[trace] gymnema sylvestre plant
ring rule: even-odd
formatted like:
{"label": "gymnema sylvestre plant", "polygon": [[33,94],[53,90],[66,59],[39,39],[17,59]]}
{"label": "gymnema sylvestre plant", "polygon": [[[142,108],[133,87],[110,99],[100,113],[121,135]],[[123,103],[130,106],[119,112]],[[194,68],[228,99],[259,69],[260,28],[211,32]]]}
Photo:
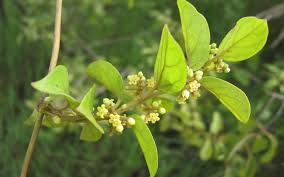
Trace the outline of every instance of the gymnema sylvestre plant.
{"label": "gymnema sylvestre plant", "polygon": [[21,177],[25,177],[26,175],[36,140],[41,124],[50,127],[57,127],[64,126],[69,123],[76,123],[83,128],[79,139],[87,141],[97,141],[105,134],[122,134],[126,128],[130,128],[136,136],[144,155],[151,177],[155,177],[158,167],[158,153],[155,143],[148,126],[158,122],[163,116],[173,108],[174,103],[181,104],[187,104],[188,99],[196,99],[201,96],[200,90],[205,89],[212,93],[240,121],[244,123],[249,120],[251,109],[249,100],[243,91],[228,82],[209,75],[213,73],[230,73],[230,68],[228,62],[236,62],[248,59],[261,50],[266,42],[268,34],[267,21],[253,17],[245,17],[239,20],[233,28],[222,41],[219,46],[215,43],[210,44],[210,32],[206,19],[191,4],[184,0],[177,0],[180,15],[185,47],[184,51],[172,36],[167,25],[163,27],[158,53],[156,59],[153,76],[145,77],[142,71],[128,76],[125,83],[117,68],[105,60],[96,60],[87,67],[87,73],[90,78],[102,85],[114,96],[110,98],[97,98],[100,105],[94,105],[95,83],[80,102],[69,94],[68,70],[62,65],[56,66],[58,56],[60,36],[61,6],[62,0],[57,0],[57,6],[54,47],[49,74],[41,80],[32,83],[32,87],[44,94],[33,113],[26,123],[35,125],[32,137],[27,152],[23,166]]}

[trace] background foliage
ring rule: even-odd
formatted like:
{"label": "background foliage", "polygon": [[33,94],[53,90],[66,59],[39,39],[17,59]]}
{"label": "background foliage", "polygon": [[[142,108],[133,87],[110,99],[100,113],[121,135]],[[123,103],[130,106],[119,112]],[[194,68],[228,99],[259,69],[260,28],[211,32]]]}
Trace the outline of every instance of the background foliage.
{"label": "background foliage", "polygon": [[[106,58],[118,68],[124,75],[141,70],[148,76],[152,73],[160,36],[163,25],[168,23],[175,37],[181,41],[181,32],[177,7],[175,1],[158,0],[154,1],[100,0],[87,0],[81,1],[69,0],[63,2],[63,19],[62,46],[60,56],[60,62],[67,65],[71,75],[72,94],[81,98],[90,84],[85,73],[86,65],[99,58]],[[51,50],[54,12],[55,1],[29,0],[24,1],[12,0],[1,0],[0,5],[0,152],[0,176],[18,176],[26,147],[31,133],[31,128],[23,124],[35,103],[32,98],[38,98],[29,83],[43,77],[47,70]],[[207,19],[211,30],[212,40],[218,43],[240,17],[258,14],[267,17],[273,17],[269,22],[270,34],[268,43],[262,53],[248,61],[232,66],[232,74],[226,79],[237,85],[247,93],[252,105],[252,119],[259,121],[278,139],[278,145],[273,160],[265,164],[258,163],[256,169],[256,176],[280,177],[283,173],[284,158],[283,145],[284,77],[284,48],[283,41],[276,46],[275,42],[284,27],[284,16],[277,15],[277,10],[269,11],[265,14],[260,13],[282,2],[279,0],[233,0],[229,1],[217,0],[191,1]],[[31,176],[78,176],[82,177],[93,176],[109,177],[148,176],[148,171],[134,136],[127,132],[120,136],[107,137],[95,144],[79,141],[80,130],[70,126],[64,129],[43,129],[40,135],[36,152],[32,163]],[[251,131],[248,127],[238,123],[229,112],[220,105],[213,97],[208,94],[196,102],[191,102],[188,106],[176,109],[187,114],[177,115],[172,114],[164,119],[159,126],[152,127],[159,153],[159,168],[157,176],[161,177],[172,176],[222,176],[225,168],[224,161],[210,160],[205,162],[199,159],[199,152],[203,145],[204,136],[192,124],[193,120],[199,120],[205,127],[201,132],[207,132],[212,118],[212,111],[221,116],[224,123],[224,129],[221,136],[232,136],[232,145],[236,144]],[[103,88],[99,88],[98,96],[105,94]],[[194,138],[202,142],[194,142]],[[250,176],[239,174],[235,176]],[[251,122],[252,128],[256,124]],[[253,143],[252,139],[249,144]]]}

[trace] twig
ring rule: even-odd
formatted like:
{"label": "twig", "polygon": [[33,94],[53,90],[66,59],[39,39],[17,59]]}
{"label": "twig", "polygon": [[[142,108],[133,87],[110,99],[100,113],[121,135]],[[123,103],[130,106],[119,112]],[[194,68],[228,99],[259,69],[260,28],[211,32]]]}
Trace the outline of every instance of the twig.
{"label": "twig", "polygon": [[[60,46],[60,38],[61,26],[62,6],[62,0],[56,0],[56,12],[55,19],[54,38],[53,47],[51,59],[50,58],[49,72],[53,70],[56,66],[57,65],[58,57]],[[29,167],[34,150],[37,139],[42,123],[44,116],[44,114],[40,114],[34,126],[31,138],[26,152],[24,161],[23,163],[20,177],[26,177],[28,172]]]}

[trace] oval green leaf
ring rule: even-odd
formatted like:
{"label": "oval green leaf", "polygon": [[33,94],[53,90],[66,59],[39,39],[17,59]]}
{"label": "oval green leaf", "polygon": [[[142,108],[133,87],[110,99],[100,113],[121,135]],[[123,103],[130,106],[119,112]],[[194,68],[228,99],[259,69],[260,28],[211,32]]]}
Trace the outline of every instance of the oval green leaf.
{"label": "oval green leaf", "polygon": [[238,21],[236,25],[225,37],[222,41],[219,47],[218,55],[217,56],[227,61],[235,62],[245,60],[251,57],[260,51],[264,46],[267,40],[268,34],[268,28],[267,21],[263,19],[259,19],[255,17],[244,17]]}
{"label": "oval green leaf", "polygon": [[237,119],[244,123],[248,121],[250,116],[251,110],[250,104],[248,99],[244,92],[235,86],[228,82],[214,77],[208,76],[209,77],[204,77],[201,81],[202,86],[204,87],[216,96],[221,102],[223,104],[232,112]]}
{"label": "oval green leaf", "polygon": [[158,167],[158,153],[156,145],[151,133],[148,127],[145,123],[141,118],[140,116],[135,115],[133,116],[136,120],[135,126],[133,126],[133,130],[135,134],[143,153],[148,167],[150,173],[150,177],[154,177],[157,171]]}
{"label": "oval green leaf", "polygon": [[183,89],[183,88],[186,83],[187,71],[186,67],[187,67],[185,59],[182,50],[179,45],[171,35],[167,26],[166,25],[163,29],[162,35],[155,65],[154,73],[154,77],[157,83],[158,89],[163,92],[169,93],[173,93],[178,92]]}
{"label": "oval green leaf", "polygon": [[183,34],[185,42],[186,53],[190,64],[190,66],[193,70],[197,70],[201,68],[205,63],[208,59],[209,55],[210,35],[209,27],[207,22],[204,16],[198,12],[194,6],[188,2],[184,0],[178,0],[178,5],[181,21]]}
{"label": "oval green leaf", "polygon": [[102,133],[90,123],[88,123],[84,124],[84,125],[80,135],[80,139],[86,141],[93,141],[93,142],[97,141],[102,137]]}
{"label": "oval green leaf", "polygon": [[87,93],[82,100],[80,104],[77,109],[77,111],[81,113],[87,119],[92,123],[94,127],[96,127],[101,133],[105,133],[104,132],[101,126],[97,123],[95,118],[94,117],[92,113],[93,109],[93,105],[94,99],[93,97],[95,92],[95,86],[93,86]]}
{"label": "oval green leaf", "polygon": [[54,69],[46,76],[42,79],[38,81],[34,82],[31,83],[32,87],[41,92],[50,94],[55,95],[59,95],[63,96],[67,99],[71,106],[71,107],[75,107],[78,106],[78,102],[73,97],[69,95],[69,85],[68,72],[66,67],[62,65],[59,65]]}
{"label": "oval green leaf", "polygon": [[89,65],[87,69],[87,73],[91,78],[96,80],[102,84],[111,92],[119,98],[122,98],[124,95],[124,86],[122,78],[120,74],[114,66],[110,63],[104,60],[97,60]]}

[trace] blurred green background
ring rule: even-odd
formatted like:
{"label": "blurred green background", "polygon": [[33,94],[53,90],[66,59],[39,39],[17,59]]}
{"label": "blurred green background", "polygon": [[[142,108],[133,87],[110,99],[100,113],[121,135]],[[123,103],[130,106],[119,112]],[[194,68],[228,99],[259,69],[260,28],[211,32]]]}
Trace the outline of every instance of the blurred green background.
{"label": "blurred green background", "polygon": [[[191,102],[188,106],[175,108],[180,114],[171,114],[158,124],[151,127],[158,149],[160,162],[157,177],[239,177],[282,177],[284,173],[284,70],[284,6],[283,0],[192,0],[191,2],[207,19],[211,30],[212,42],[219,43],[225,35],[234,25],[238,19],[244,16],[257,15],[263,18],[268,18],[270,31],[268,42],[263,51],[250,60],[237,64],[231,63],[232,72],[224,78],[243,89],[251,100],[252,108],[252,121],[247,125],[241,124],[210,95],[205,93],[201,99]],[[71,76],[72,94],[79,98],[85,93],[90,83],[85,73],[86,66],[94,60],[100,58],[105,58],[116,66],[123,74],[136,72],[142,70],[148,76],[152,75],[153,66],[163,25],[168,24],[175,37],[181,42],[179,15],[175,0],[64,0],[63,5],[62,40],[59,62],[67,66]],[[39,95],[31,88],[30,83],[43,77],[47,72],[52,44],[55,4],[55,0],[46,1],[42,0],[0,0],[0,176],[18,177],[20,173],[21,165],[31,133],[32,127],[22,124],[32,111],[32,107]],[[136,176],[143,177],[148,176],[147,168],[138,144],[130,131],[126,131],[123,135],[110,137],[106,136],[97,143],[87,143],[79,140],[80,128],[69,126],[65,128],[55,129],[43,128],[40,133],[29,176],[51,177],[132,177]],[[211,158],[206,161],[200,159],[199,155],[204,143],[204,133],[208,132],[213,113],[222,117],[224,124],[224,129],[217,139],[226,138],[224,152],[226,157],[249,133],[255,133],[266,140],[260,141],[253,139],[246,142],[234,158],[233,162],[228,163],[225,159]],[[196,130],[197,125],[192,125],[191,120],[196,120],[204,126],[200,131]],[[259,123],[269,132],[269,136],[265,136],[257,126]],[[97,96],[104,95],[101,91]]]}

